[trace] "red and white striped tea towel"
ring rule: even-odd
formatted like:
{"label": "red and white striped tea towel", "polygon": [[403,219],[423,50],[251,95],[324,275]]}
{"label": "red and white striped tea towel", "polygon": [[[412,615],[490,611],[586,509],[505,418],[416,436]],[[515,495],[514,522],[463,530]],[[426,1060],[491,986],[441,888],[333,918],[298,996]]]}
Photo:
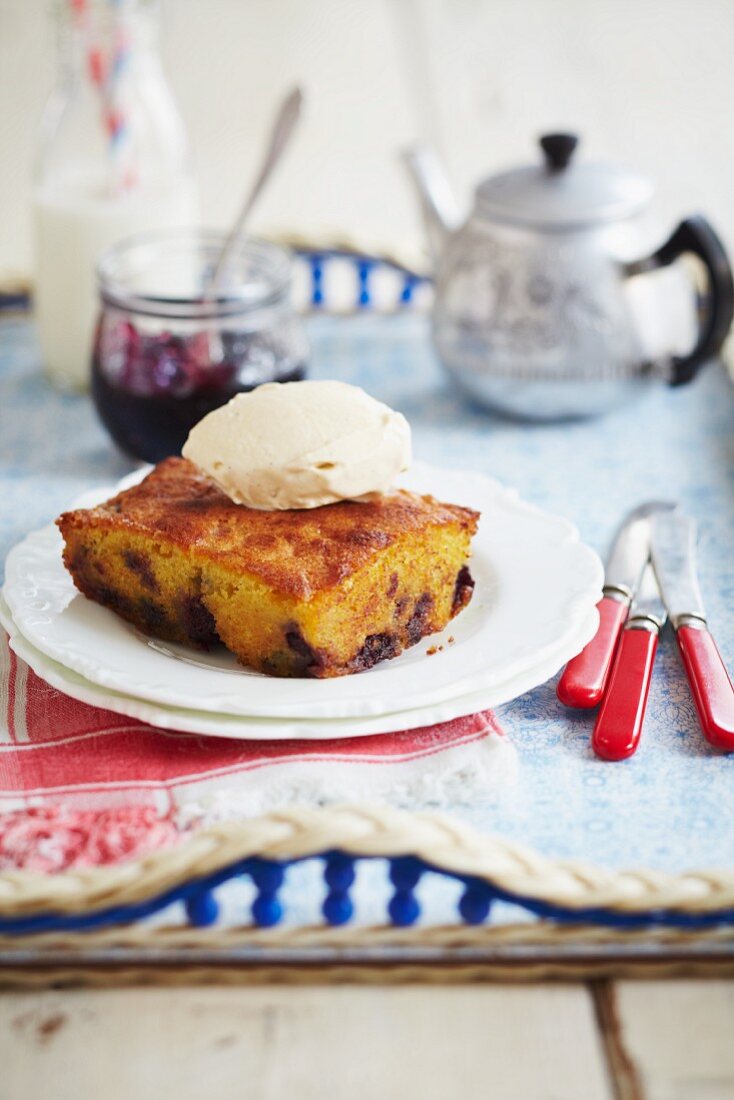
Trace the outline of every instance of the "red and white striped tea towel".
{"label": "red and white striped tea towel", "polygon": [[252,816],[288,802],[313,803],[383,799],[401,805],[462,803],[515,780],[515,751],[489,711],[420,729],[366,737],[317,741],[240,741],[164,731],[141,722],[73,700],[41,680],[9,648],[6,635],[0,629],[0,869],[19,866],[43,871],[114,861],[174,842],[182,829],[220,819]]}

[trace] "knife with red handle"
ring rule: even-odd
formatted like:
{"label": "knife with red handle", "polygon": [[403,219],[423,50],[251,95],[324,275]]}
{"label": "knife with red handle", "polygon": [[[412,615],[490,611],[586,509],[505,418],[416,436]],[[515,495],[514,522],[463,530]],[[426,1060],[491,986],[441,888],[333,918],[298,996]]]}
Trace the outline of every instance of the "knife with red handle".
{"label": "knife with red handle", "polygon": [[640,505],[626,515],[615,536],[605,569],[605,581],[602,600],[597,604],[600,620],[596,635],[579,654],[568,663],[557,685],[557,696],[565,706],[591,709],[598,705],[604,695],[620,633],[627,618],[630,605],[649,555],[649,517],[660,511],[667,511],[676,508],[672,502],[649,501]]}
{"label": "knife with red handle", "polygon": [[712,745],[727,752],[734,752],[734,688],[709,629],[697,578],[696,557],[697,528],[695,522],[684,515],[672,513],[655,517],[651,527],[651,546],[652,560],[669,617],[676,632],[678,644],[703,734]]}
{"label": "knife with red handle", "polygon": [[667,616],[661,600],[652,567],[647,565],[637,595],[631,606],[628,620],[622,632],[608,684],[595,724],[592,736],[592,747],[597,756],[605,760],[616,761],[628,758],[637,750],[642,730],[659,635]]}
{"label": "knife with red handle", "polygon": [[619,635],[627,616],[629,607],[629,597],[621,591],[608,594],[605,586],[603,597],[596,606],[599,613],[599,626],[595,635],[582,651],[568,663],[557,685],[557,696],[565,706],[578,708],[593,708],[598,704],[604,693]]}
{"label": "knife with red handle", "polygon": [[734,688],[712,636],[703,621],[696,625],[692,622],[678,626],[677,640],[696,708],[701,728],[707,740],[714,746],[725,751],[734,751]]}

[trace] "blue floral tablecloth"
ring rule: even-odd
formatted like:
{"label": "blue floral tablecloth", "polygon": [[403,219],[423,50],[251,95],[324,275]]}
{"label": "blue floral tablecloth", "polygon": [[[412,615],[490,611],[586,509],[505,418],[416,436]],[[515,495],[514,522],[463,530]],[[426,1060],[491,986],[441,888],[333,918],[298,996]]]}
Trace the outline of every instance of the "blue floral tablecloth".
{"label": "blue floral tablecloth", "polygon": [[[638,404],[597,421],[536,427],[497,419],[467,404],[446,382],[429,348],[425,319],[415,314],[386,319],[366,315],[348,319],[314,318],[310,323],[314,377],[335,377],[359,384],[404,413],[413,427],[416,457],[435,463],[484,471],[517,488],[525,498],[575,521],[586,541],[603,552],[621,513],[645,497],[677,498],[699,522],[701,581],[713,628],[728,668],[734,668],[734,389],[722,366],[712,365],[693,385],[677,390],[656,389]],[[632,760],[612,766],[596,760],[589,749],[590,715],[569,713],[556,701],[553,681],[500,708],[497,714],[517,746],[521,764],[519,785],[461,812],[481,828],[514,837],[549,855],[577,857],[616,867],[642,865],[674,871],[689,867],[734,866],[734,758],[715,754],[702,739],[673,637],[667,632],[659,650],[641,748]],[[58,394],[42,378],[32,326],[21,319],[0,323],[0,559],[29,530],[47,523],[82,490],[120,478],[130,467],[112,448],[87,398]]]}

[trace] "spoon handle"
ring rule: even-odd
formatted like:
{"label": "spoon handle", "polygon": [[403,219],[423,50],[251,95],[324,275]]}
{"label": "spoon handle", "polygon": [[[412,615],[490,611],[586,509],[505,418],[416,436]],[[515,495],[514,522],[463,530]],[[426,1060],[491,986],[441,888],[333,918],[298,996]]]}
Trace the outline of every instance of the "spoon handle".
{"label": "spoon handle", "polygon": [[294,87],[287,96],[279,109],[272,131],[269,144],[259,172],[231,229],[207,281],[206,296],[210,296],[217,286],[218,280],[233,247],[241,235],[244,226],[265,185],[287,146],[300,115],[303,99],[303,93],[299,87]]}

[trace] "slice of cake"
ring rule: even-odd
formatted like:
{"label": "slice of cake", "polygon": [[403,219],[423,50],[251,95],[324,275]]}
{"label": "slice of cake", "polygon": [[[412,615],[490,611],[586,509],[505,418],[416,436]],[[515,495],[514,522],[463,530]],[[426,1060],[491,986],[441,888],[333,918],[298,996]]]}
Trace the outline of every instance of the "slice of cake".
{"label": "slice of cake", "polygon": [[236,504],[185,458],[169,458],[158,465],[141,483],[97,507],[64,513],[57,521],[65,542],[64,561],[79,590],[151,635],[204,648],[221,641],[245,665],[276,676],[332,677],[366,669],[441,629],[469,602],[474,584],[467,563],[479,515],[472,510],[403,491],[394,491],[367,503],[347,501],[305,510],[262,511]]}

